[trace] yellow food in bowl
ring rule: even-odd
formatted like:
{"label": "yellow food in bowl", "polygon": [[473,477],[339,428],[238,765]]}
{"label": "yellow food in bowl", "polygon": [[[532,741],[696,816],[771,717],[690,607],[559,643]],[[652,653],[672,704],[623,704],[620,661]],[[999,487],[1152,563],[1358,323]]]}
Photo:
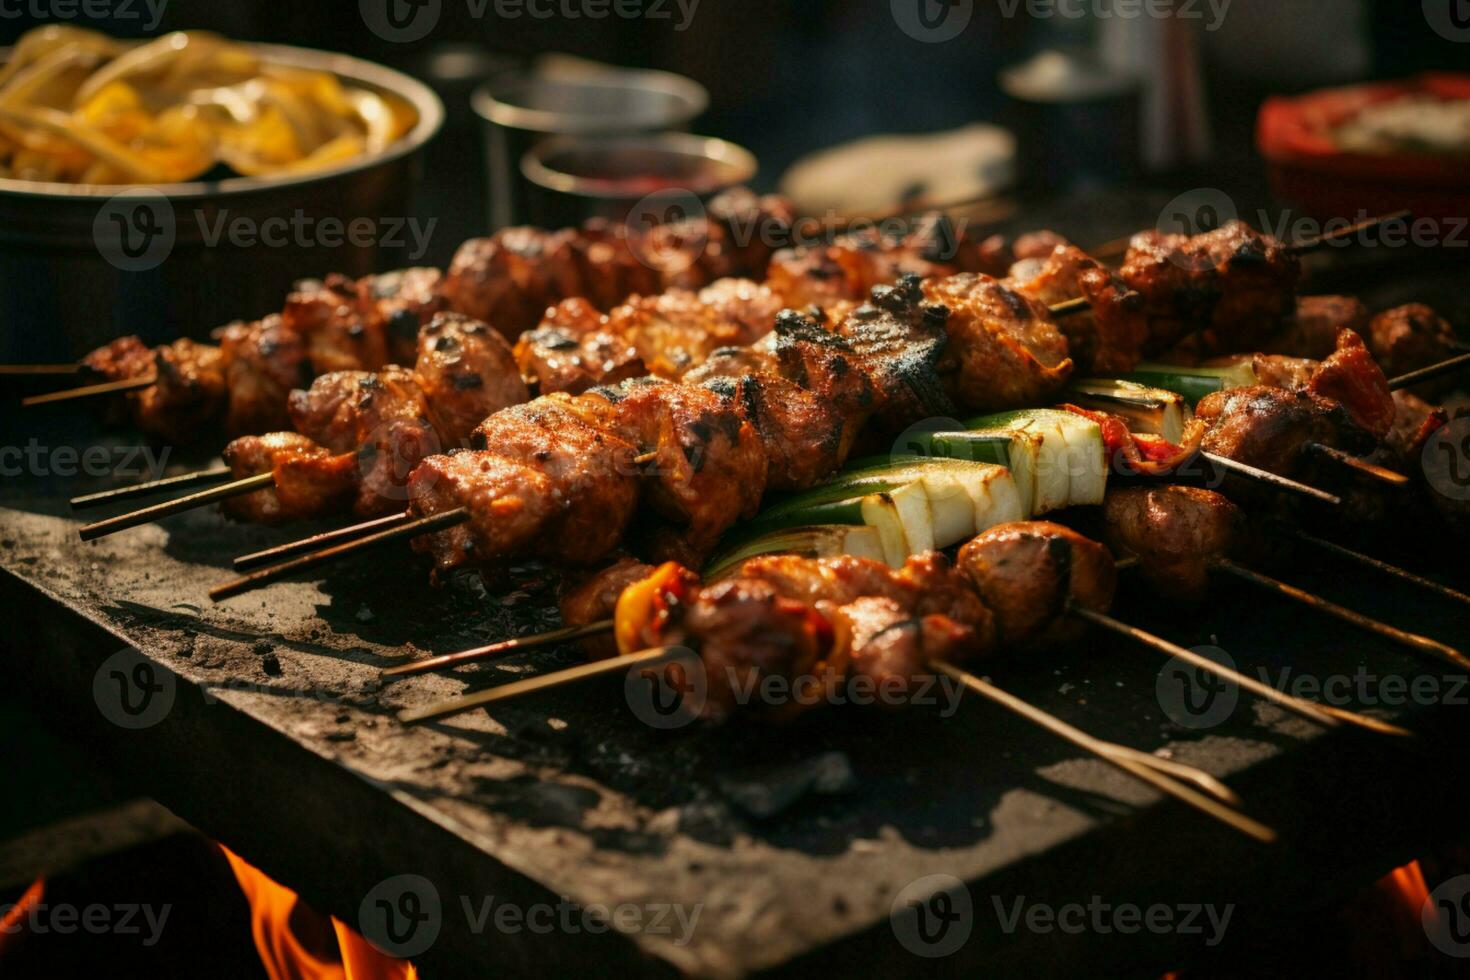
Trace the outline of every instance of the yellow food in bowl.
{"label": "yellow food in bowl", "polygon": [[328,168],[387,149],[418,121],[413,107],[395,96],[345,84],[335,74],[269,63],[246,46],[206,32],[177,32],[140,45],[122,42],[93,31],[51,24],[23,35],[0,70],[0,178],[91,184],[173,183],[198,179],[221,165],[242,176],[296,175]]}

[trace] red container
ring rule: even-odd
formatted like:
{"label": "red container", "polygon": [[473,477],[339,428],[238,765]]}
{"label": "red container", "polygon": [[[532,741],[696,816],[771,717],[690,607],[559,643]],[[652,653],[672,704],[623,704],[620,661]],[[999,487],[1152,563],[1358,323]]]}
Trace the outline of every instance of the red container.
{"label": "red container", "polygon": [[1416,217],[1443,219],[1470,217],[1470,156],[1418,153],[1372,154],[1342,151],[1334,142],[1331,130],[1366,107],[1411,96],[1430,96],[1443,99],[1470,99],[1470,74],[1432,73],[1401,82],[1377,83],[1318,91],[1299,96],[1270,98],[1262,105],[1257,122],[1257,146],[1269,165],[1273,192],[1286,203],[1319,220],[1385,213],[1407,207]]}

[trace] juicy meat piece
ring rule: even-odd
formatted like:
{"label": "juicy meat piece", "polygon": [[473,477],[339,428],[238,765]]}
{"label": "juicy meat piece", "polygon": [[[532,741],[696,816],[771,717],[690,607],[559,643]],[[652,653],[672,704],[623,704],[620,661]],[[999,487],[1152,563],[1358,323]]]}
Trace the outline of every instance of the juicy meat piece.
{"label": "juicy meat piece", "polygon": [[[649,505],[661,516],[677,525],[683,543],[694,553],[705,553],[738,519],[755,515],[766,485],[767,462],[757,431],[715,393],[694,386],[656,382],[632,382],[615,389],[600,389],[583,397],[583,405],[599,414],[613,432],[645,453],[657,454],[646,470],[654,476],[645,489]],[[597,406],[593,399],[606,399],[606,407]]]}
{"label": "juicy meat piece", "polygon": [[454,257],[442,287],[449,309],[488,323],[511,339],[535,325],[548,307],[562,299],[583,293],[577,251],[577,233],[570,230],[552,232],[530,227],[505,228],[490,237],[465,241]]}
{"label": "juicy meat piece", "polygon": [[1201,448],[1285,476],[1299,476],[1307,459],[1306,443],[1317,442],[1357,454],[1373,449],[1373,438],[1356,425],[1341,404],[1305,390],[1295,391],[1266,386],[1254,386],[1212,393],[1202,400],[1196,410],[1197,416],[1211,424]]}
{"label": "juicy meat piece", "polygon": [[1145,487],[1137,486],[1110,490],[1104,502],[1105,540],[1115,553],[1137,555],[1146,578],[1163,596],[1197,602],[1207,597],[1209,568],[1217,558],[1228,557],[1245,520],[1241,511],[1225,497],[1208,489],[1180,486]]}
{"label": "juicy meat piece", "polygon": [[360,284],[346,276],[334,274],[321,281],[301,281],[288,296],[281,316],[286,327],[304,339],[314,373],[319,375],[343,370],[376,370],[388,362],[390,353],[385,329],[376,309],[366,302]]}
{"label": "juicy meat piece", "polygon": [[228,394],[225,375],[225,360],[219,348],[184,338],[154,349],[146,348],[137,337],[123,337],[87,355],[82,366],[112,382],[154,375],[157,379],[153,385],[125,394],[133,422],[141,431],[170,443],[191,443],[209,435],[224,411]]}
{"label": "juicy meat piece", "polygon": [[1018,264],[1012,272],[1018,290],[1048,307],[1080,297],[1086,298],[1090,305],[1088,310],[1058,318],[1058,324],[1067,341],[1070,354],[1084,373],[1095,375],[1129,371],[1139,362],[1149,332],[1142,296],[1128,287],[1120,278],[1076,247],[1064,244],[1056,246],[1042,261],[1034,259]]}
{"label": "juicy meat piece", "polygon": [[374,319],[383,324],[391,363],[411,364],[417,352],[419,332],[447,307],[442,290],[443,275],[438,269],[420,267],[400,270],[361,279],[359,285],[365,306],[371,311]]}
{"label": "juicy meat piece", "polygon": [[998,641],[1006,647],[1027,648],[1072,640],[1080,634],[1081,622],[1064,614],[1072,603],[1103,612],[1110,607],[1116,586],[1116,571],[1111,557],[1103,546],[1057,524],[1046,522],[1021,522],[992,527],[960,548],[957,567],[970,579],[983,603],[995,615]]}
{"label": "juicy meat piece", "polygon": [[1069,378],[1073,369],[1066,341],[1045,306],[989,276],[963,274],[945,279],[925,281],[922,288],[926,299],[949,309],[948,331],[959,365],[954,379],[955,397],[966,411],[984,411],[1047,403]]}
{"label": "juicy meat piece", "polygon": [[1148,230],[1134,236],[1120,274],[1129,287],[1143,295],[1149,323],[1148,354],[1167,350],[1192,333],[1198,334],[1201,355],[1256,349],[1279,328],[1281,321],[1295,310],[1294,292],[1300,277],[1300,262],[1281,242],[1236,220],[1205,234],[1190,236]]}
{"label": "juicy meat piece", "polygon": [[743,186],[718,194],[708,202],[705,209],[711,223],[722,231],[723,249],[731,255],[736,274],[762,278],[777,244],[790,241],[796,217],[790,202],[778,196],[759,196]]}
{"label": "juicy meat piece", "polygon": [[1431,404],[1406,391],[1397,391],[1392,394],[1396,410],[1393,425],[1384,440],[1384,448],[1390,456],[1386,463],[1405,472],[1412,472],[1423,467],[1422,455],[1426,441],[1450,420],[1446,409]]}
{"label": "juicy meat piece", "polygon": [[633,345],[650,374],[675,380],[704,361],[710,353],[721,347],[746,345],[769,333],[782,306],[779,298],[766,287],[747,280],[724,280],[697,293],[676,289],[656,296],[634,297],[608,315],[605,330]]}
{"label": "juicy meat piece", "polygon": [[[1387,376],[1395,377],[1446,359],[1456,354],[1456,335],[1452,326],[1431,308],[1422,304],[1409,304],[1384,311],[1373,318],[1367,334],[1373,355]],[[1413,390],[1422,396],[1453,387],[1453,378],[1437,383],[1416,386]]]}
{"label": "juicy meat piece", "polygon": [[527,401],[530,395],[508,344],[502,336],[482,322],[457,314],[440,314],[419,333],[415,376],[427,402],[430,416],[441,441],[448,446],[468,446],[475,427],[499,409]]}
{"label": "juicy meat piece", "polygon": [[1336,347],[1338,331],[1348,329],[1367,336],[1370,317],[1366,306],[1356,297],[1336,295],[1298,296],[1294,316],[1279,333],[1272,337],[1263,349],[1266,353],[1321,360],[1329,356]]}
{"label": "juicy meat piece", "polygon": [[846,457],[857,430],[831,404],[778,375],[761,373],[711,378],[702,385],[735,409],[756,430],[767,461],[766,489],[774,491],[790,491],[808,488],[838,469]]}
{"label": "juicy meat piece", "polygon": [[593,387],[616,383],[648,374],[645,365],[632,341],[608,330],[605,316],[584,298],[566,299],[549,310],[538,328],[521,335],[515,347],[515,359],[525,376],[538,382],[542,395],[557,393],[580,394]]}
{"label": "juicy meat piece", "polygon": [[825,401],[854,424],[859,424],[875,411],[882,402],[873,381],[858,364],[856,351],[846,339],[827,329],[823,322],[811,315],[787,309],[778,315],[774,334],[761,345],[769,350],[780,375]]}
{"label": "juicy meat piece", "polygon": [[354,454],[335,454],[305,436],[292,432],[277,432],[265,435],[241,437],[229,443],[222,454],[236,479],[268,472],[274,475],[275,486],[225,500],[222,505],[225,513],[239,520],[267,524],[332,515],[338,512],[353,495],[360,474]]}
{"label": "juicy meat piece", "polygon": [[846,556],[817,560],[791,555],[769,555],[750,559],[743,563],[734,577],[743,580],[758,580],[766,583],[782,596],[811,605],[821,602],[844,605],[864,596],[885,597],[914,607],[919,597],[912,583],[901,580],[895,572],[882,562]]}
{"label": "juicy meat piece", "polygon": [[586,423],[578,414],[556,399],[543,398],[496,413],[478,427],[474,440],[489,449],[432,456],[413,471],[409,483],[412,510],[421,516],[465,506],[471,512],[469,523],[415,540],[414,547],[432,553],[440,572],[473,563],[531,554],[568,565],[585,565],[600,562],[620,542],[639,497],[633,446],[614,434]]}
{"label": "juicy meat piece", "polygon": [[[1248,355],[1253,372],[1259,384],[1296,390],[1305,389],[1320,366],[1320,361],[1307,358],[1282,355],[1256,354]],[[1204,361],[1204,367],[1226,366],[1239,360],[1238,356]]]}
{"label": "juicy meat piece", "polygon": [[729,347],[717,349],[700,365],[685,374],[682,379],[686,384],[702,384],[714,379],[727,378],[737,378],[747,375],[777,375],[781,369],[770,340],[766,342],[740,347]]}
{"label": "juicy meat piece", "polygon": [[318,377],[309,390],[292,392],[289,407],[296,429],[336,453],[357,453],[363,475],[354,509],[361,516],[374,516],[403,510],[409,496],[408,477],[419,463],[443,448],[431,421],[427,401],[412,371],[391,365],[380,372],[336,372]]}
{"label": "juicy meat piece", "polygon": [[894,285],[877,285],[870,291],[870,299],[839,321],[835,331],[851,352],[851,361],[872,383],[877,400],[877,419],[882,429],[900,430],[919,418],[951,416],[955,411],[945,381],[953,360],[947,351],[950,337],[946,329],[951,311],[941,303],[927,303],[918,277],[905,275]]}
{"label": "juicy meat piece", "polygon": [[946,224],[920,222],[914,233],[901,240],[872,229],[839,236],[830,243],[783,250],[772,256],[767,272],[768,285],[791,307],[815,306],[825,309],[844,301],[862,301],[875,286],[895,284],[904,275],[932,278],[954,274],[962,255],[973,256],[973,249]]}
{"label": "juicy meat piece", "polygon": [[1386,377],[1367,349],[1360,335],[1350,330],[1344,330],[1339,333],[1334,351],[1314,372],[1306,387],[1311,393],[1335,400],[1346,409],[1356,424],[1380,441],[1392,426],[1396,410]]}
{"label": "juicy meat piece", "polygon": [[[624,590],[647,577],[654,571],[654,567],[631,558],[624,558],[591,576],[566,592],[559,601],[559,608],[563,624],[568,627],[583,626],[611,619]],[[605,659],[617,655],[616,640],[610,635],[584,638],[581,643],[590,660]]]}
{"label": "juicy meat piece", "polygon": [[853,676],[868,679],[880,705],[890,706],[923,690],[922,679],[933,675],[932,661],[951,662],[965,659],[977,646],[975,635],[969,627],[940,614],[916,616],[912,610],[890,598],[873,596],[858,598],[836,610],[835,618],[843,624],[851,645],[849,670]]}
{"label": "juicy meat piece", "polygon": [[309,385],[313,377],[302,337],[285,327],[280,316],[273,315],[252,323],[236,322],[219,331],[220,346],[225,360],[228,401],[225,417],[225,431],[231,435],[255,434],[283,430],[291,425],[287,398],[293,389]]}

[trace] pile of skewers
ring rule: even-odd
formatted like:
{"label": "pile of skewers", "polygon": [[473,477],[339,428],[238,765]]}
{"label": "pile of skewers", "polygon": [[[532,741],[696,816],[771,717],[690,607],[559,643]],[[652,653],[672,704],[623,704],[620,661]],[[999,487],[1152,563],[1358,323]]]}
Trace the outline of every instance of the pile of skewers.
{"label": "pile of skewers", "polygon": [[[1301,593],[1235,561],[1241,513],[1226,495],[1162,483],[1199,454],[1227,470],[1226,494],[1257,513],[1280,508],[1280,490],[1362,516],[1381,513],[1445,414],[1410,393],[1463,366],[1450,327],[1425,307],[1404,307],[1373,317],[1347,297],[1296,298],[1299,251],[1238,223],[1194,238],[1140,234],[1116,273],[1051,234],[974,244],[931,222],[906,239],[842,238],[815,248],[751,255],[734,246],[734,213],[781,215],[780,203],[738,195],[701,226],[667,229],[675,242],[705,241],[703,252],[660,280],[667,292],[644,294],[627,237],[518,231],[466,246],[447,277],[419,269],[395,276],[391,288],[335,281],[261,324],[231,327],[214,359],[223,386],[177,366],[182,341],[144,358],[125,341],[88,360],[132,389],[140,425],[190,390],[216,402],[232,427],[288,417],[296,431],[241,436],[224,451],[233,483],[82,529],[88,539],[217,499],[237,518],[270,522],[352,510],[369,522],[241,559],[241,566],[288,559],[213,590],[217,600],[389,541],[409,539],[443,573],[531,556],[570,566],[612,565],[567,597],[567,631],[407,666],[407,674],[612,630],[619,658],[407,714],[414,722],[599,673],[666,659],[671,648],[691,649],[708,678],[809,677],[824,684],[859,675],[906,691],[923,670],[942,672],[1247,833],[1267,837],[1209,777],[1097,742],[964,671],[961,663],[990,653],[1055,645],[1089,622],[1194,662],[1202,658],[1107,616],[1117,567],[1104,547],[1037,516],[1102,503],[1107,543],[1160,587],[1197,598],[1214,570],[1234,575],[1462,668],[1470,664],[1458,650]],[[1315,721],[1404,734],[1381,721],[1301,701],[1231,672],[1237,684]],[[309,389],[291,391],[258,341],[231,346],[231,334],[277,337],[263,347],[317,373]],[[884,449],[915,422],[997,412],[903,437],[887,458],[843,468],[859,452]],[[416,335],[413,370],[390,365],[389,323]],[[698,714],[719,721],[735,710],[728,685],[706,690]],[[1413,575],[1298,531],[1297,537],[1414,581]],[[162,489],[156,483],[83,501],[116,500]],[[546,314],[512,346],[501,336],[531,325],[531,303]],[[938,550],[963,543],[953,568]],[[762,268],[764,283],[728,275]]]}

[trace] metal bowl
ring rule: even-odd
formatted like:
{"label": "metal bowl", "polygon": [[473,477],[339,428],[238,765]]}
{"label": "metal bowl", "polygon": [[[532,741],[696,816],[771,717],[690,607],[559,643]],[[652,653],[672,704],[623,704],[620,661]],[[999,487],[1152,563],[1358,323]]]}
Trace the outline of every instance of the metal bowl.
{"label": "metal bowl", "polygon": [[347,82],[404,99],[418,114],[416,126],[388,150],[303,176],[249,177],[144,186],[63,184],[0,178],[0,361],[68,360],[120,334],[136,333],[155,343],[180,335],[201,337],[225,323],[278,311],[293,281],[334,271],[358,275],[416,260],[419,247],[409,225],[411,191],[419,179],[421,150],[442,126],[445,108],[429,88],[402,73],[348,56],[280,45],[251,45],[264,60],[334,73]]}

